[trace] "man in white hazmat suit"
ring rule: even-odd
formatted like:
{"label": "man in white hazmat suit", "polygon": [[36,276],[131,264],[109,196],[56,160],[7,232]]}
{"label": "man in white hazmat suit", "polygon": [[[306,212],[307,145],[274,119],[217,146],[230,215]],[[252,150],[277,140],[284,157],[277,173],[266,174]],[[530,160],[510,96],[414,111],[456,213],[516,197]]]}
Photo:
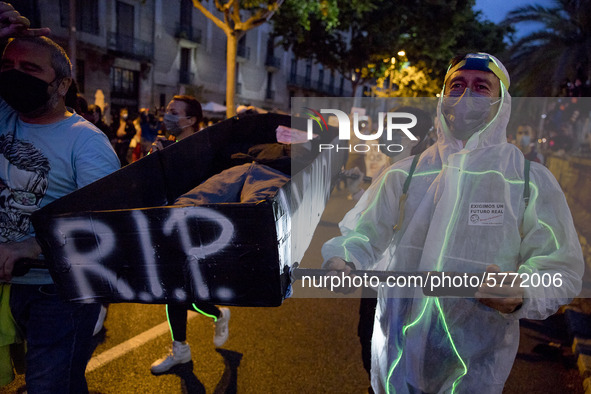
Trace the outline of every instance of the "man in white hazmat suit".
{"label": "man in white hazmat suit", "polygon": [[[545,319],[579,293],[584,266],[581,248],[564,195],[555,179],[545,167],[534,162],[527,170],[523,155],[516,146],[506,142],[506,128],[510,115],[509,75],[503,65],[492,55],[477,53],[454,59],[447,73],[437,111],[438,142],[420,155],[409,185],[405,204],[399,203],[413,160],[412,156],[396,163],[378,178],[340,224],[342,235],[327,242],[323,247],[324,266],[341,274],[349,274],[353,265],[357,269],[370,269],[386,252],[389,257],[388,271],[482,273],[484,280],[474,298],[425,297],[420,288],[384,286],[380,288],[372,344],[372,388],[378,393],[501,393],[519,347],[519,318]],[[495,272],[509,273],[505,280]],[[526,182],[530,191],[525,194]]]}

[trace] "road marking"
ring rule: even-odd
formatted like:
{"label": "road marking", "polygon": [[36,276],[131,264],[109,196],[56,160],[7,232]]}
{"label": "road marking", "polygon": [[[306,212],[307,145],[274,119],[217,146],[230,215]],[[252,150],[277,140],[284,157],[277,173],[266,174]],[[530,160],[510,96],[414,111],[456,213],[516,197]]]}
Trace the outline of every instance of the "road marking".
{"label": "road marking", "polygon": [[[86,371],[88,373],[105,365],[141,346],[163,334],[170,332],[168,322],[166,321],[144,332],[97,355],[91,358],[87,366]],[[192,313],[188,315],[188,321],[199,315],[200,314]]]}

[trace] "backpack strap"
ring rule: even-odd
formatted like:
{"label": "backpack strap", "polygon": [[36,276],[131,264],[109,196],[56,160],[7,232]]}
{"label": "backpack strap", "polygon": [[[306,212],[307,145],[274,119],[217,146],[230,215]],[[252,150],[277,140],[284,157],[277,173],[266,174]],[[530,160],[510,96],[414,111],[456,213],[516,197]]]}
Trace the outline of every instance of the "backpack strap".
{"label": "backpack strap", "polygon": [[[524,188],[523,197],[525,204],[524,214],[525,216],[525,211],[527,208],[529,204],[530,196],[530,184],[529,186],[530,178],[530,169],[531,161],[527,159],[525,159],[524,164]],[[522,239],[524,238],[523,225],[523,220],[520,226],[520,234]]]}
{"label": "backpack strap", "polygon": [[524,191],[523,196],[525,203],[525,207],[527,208],[529,203],[530,195],[530,187],[529,183],[530,175],[530,169],[531,161],[526,159],[525,158],[524,167]]}
{"label": "backpack strap", "polygon": [[403,192],[399,200],[399,216],[397,224],[394,227],[394,232],[401,227],[404,219],[405,204],[407,197],[407,192],[409,188],[410,184],[418,162],[420,157],[420,153],[415,155],[411,164],[408,175],[403,186]]}

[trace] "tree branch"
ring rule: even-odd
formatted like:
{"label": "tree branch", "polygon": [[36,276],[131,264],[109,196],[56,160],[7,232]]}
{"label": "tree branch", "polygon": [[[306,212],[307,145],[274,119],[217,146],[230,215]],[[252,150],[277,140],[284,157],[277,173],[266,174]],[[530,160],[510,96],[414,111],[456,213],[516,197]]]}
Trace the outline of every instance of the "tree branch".
{"label": "tree branch", "polygon": [[[201,12],[217,26],[223,31],[227,34],[231,33],[228,26],[218,18],[211,13],[201,2],[200,0],[193,0],[193,3],[194,7],[201,11]],[[217,8],[218,1],[216,0],[216,6]]]}

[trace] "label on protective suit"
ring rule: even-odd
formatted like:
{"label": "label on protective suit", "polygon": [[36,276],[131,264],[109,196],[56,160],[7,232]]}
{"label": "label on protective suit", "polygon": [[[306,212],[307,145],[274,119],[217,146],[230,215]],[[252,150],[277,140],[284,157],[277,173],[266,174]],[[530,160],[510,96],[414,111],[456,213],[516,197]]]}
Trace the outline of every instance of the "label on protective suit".
{"label": "label on protective suit", "polygon": [[504,203],[482,202],[470,203],[469,210],[469,225],[478,226],[500,226],[503,224],[504,216]]}

